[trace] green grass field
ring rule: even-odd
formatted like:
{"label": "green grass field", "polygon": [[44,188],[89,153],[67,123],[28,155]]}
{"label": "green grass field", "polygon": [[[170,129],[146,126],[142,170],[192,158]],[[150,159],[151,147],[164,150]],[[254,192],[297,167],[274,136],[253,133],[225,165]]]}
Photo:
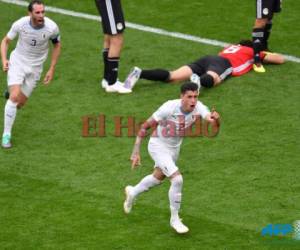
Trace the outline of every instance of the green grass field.
{"label": "green grass field", "polygon": [[[138,121],[148,118],[164,101],[178,97],[179,86],[140,80],[131,95],[106,94],[99,86],[103,67],[101,58],[102,36],[99,22],[51,13],[47,14],[60,25],[63,49],[54,80],[50,86],[39,85],[24,109],[18,112],[13,132],[13,149],[0,151],[0,249],[220,249],[300,249],[300,241],[294,241],[291,234],[284,236],[261,236],[261,229],[270,224],[288,224],[300,219],[299,149],[300,63],[288,62],[281,66],[266,66],[267,73],[259,75],[252,72],[239,78],[232,78],[217,88],[201,91],[200,100],[210,107],[215,107],[222,116],[221,131],[216,138],[188,138],[184,141],[178,165],[184,176],[183,202],[181,215],[191,232],[183,236],[176,235],[169,226],[168,182],[140,196],[130,216],[125,216],[122,209],[124,187],[129,184],[135,184],[144,176],[152,171],[153,162],[147,152],[147,141],[142,146],[142,167],[131,172],[129,158],[135,138],[114,137],[113,116],[135,116]],[[222,0],[222,7],[219,0],[187,1],[155,0],[122,0],[127,21],[164,29],[227,42],[235,42],[250,35],[254,17],[254,1]],[[221,48],[130,29],[126,29],[119,76],[122,81],[133,65],[146,68],[159,67],[172,69],[206,54],[216,54]],[[274,17],[274,26],[270,42],[273,51],[300,57],[298,25],[300,2],[284,1],[283,12]],[[83,116],[106,114],[107,137],[81,137]],[[0,38],[4,37],[13,21],[26,14],[25,7],[0,2]],[[98,14],[93,0],[45,0],[48,5],[91,14]],[[6,89],[6,75],[2,72],[0,76],[0,92]],[[5,100],[0,98],[0,108],[4,108]],[[1,130],[3,125],[3,113],[0,117]]]}

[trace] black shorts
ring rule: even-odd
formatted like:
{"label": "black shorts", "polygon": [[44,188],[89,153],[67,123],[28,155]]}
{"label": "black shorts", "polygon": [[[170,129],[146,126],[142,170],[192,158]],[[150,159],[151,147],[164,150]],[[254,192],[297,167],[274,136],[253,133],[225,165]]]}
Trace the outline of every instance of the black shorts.
{"label": "black shorts", "polygon": [[200,76],[204,74],[208,71],[212,71],[218,74],[222,80],[231,75],[232,71],[232,66],[229,61],[228,59],[218,56],[206,56],[201,58],[190,64],[186,65],[188,66],[192,69],[193,73],[194,73]]}
{"label": "black shorts", "polygon": [[123,32],[125,28],[125,22],[121,4],[121,0],[95,0],[97,8],[102,19],[102,23],[103,33],[106,34],[114,35]]}
{"label": "black shorts", "polygon": [[256,0],[256,18],[258,19],[265,18],[272,19],[274,13],[277,13],[281,11],[281,4],[282,0]]}

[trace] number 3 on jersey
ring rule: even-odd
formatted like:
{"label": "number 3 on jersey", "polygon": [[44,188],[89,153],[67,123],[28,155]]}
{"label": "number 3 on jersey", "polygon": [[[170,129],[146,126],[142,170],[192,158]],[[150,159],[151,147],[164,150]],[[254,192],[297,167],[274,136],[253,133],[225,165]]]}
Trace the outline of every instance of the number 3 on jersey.
{"label": "number 3 on jersey", "polygon": [[36,46],[37,42],[35,39],[32,39],[30,45],[32,46]]}

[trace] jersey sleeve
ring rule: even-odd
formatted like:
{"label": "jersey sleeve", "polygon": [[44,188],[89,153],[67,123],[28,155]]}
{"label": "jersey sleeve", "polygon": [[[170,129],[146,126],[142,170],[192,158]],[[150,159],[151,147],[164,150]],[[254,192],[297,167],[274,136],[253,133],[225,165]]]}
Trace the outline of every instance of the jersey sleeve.
{"label": "jersey sleeve", "polygon": [[168,101],[163,104],[163,105],[159,107],[159,109],[152,114],[152,118],[156,121],[158,122],[165,119],[171,114],[172,110],[172,106],[170,101]]}
{"label": "jersey sleeve", "polygon": [[51,37],[50,35],[50,40],[51,40],[53,44],[60,42],[60,35],[58,26],[55,24],[55,26],[53,30]]}
{"label": "jersey sleeve", "polygon": [[210,112],[207,106],[206,106],[199,101],[198,100],[197,107],[197,113],[199,113],[203,119],[204,118],[210,113]]}
{"label": "jersey sleeve", "polygon": [[19,34],[20,30],[20,20],[19,20],[15,22],[14,22],[9,31],[7,34],[7,37],[11,40],[12,40]]}

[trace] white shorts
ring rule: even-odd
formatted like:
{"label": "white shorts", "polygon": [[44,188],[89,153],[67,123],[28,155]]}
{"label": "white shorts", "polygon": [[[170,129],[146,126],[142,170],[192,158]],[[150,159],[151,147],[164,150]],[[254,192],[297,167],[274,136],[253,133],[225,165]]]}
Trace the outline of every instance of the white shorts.
{"label": "white shorts", "polygon": [[180,149],[180,147],[168,147],[167,145],[163,144],[154,143],[150,141],[148,145],[148,151],[155,163],[154,168],[156,167],[160,168],[165,176],[169,177],[177,171],[178,171],[178,167],[176,165],[176,161],[179,155]]}
{"label": "white shorts", "polygon": [[41,77],[42,67],[38,66],[33,66],[27,65],[19,59],[17,57],[13,52],[10,57],[8,74],[7,75],[7,80],[8,86],[17,85],[21,85],[21,90],[23,94],[27,97],[29,97],[36,86],[37,82],[40,78]]}

